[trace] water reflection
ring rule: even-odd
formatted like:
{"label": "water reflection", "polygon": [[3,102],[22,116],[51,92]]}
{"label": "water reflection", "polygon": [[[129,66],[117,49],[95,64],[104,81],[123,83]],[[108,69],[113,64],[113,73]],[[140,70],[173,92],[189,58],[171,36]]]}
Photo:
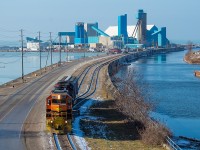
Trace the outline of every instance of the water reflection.
{"label": "water reflection", "polygon": [[167,55],[166,54],[162,54],[160,55],[156,55],[154,58],[154,63],[166,63],[167,59]]}
{"label": "water reflection", "polygon": [[198,65],[192,65],[186,64],[183,60],[184,54],[187,52],[183,51],[181,52],[177,52],[165,54],[158,54],[147,58],[143,58],[138,60],[134,62],[129,66],[125,69],[122,69],[119,74],[122,75],[126,74],[128,70],[134,69],[138,72],[143,75],[145,81],[149,84],[151,88],[152,98],[153,103],[157,104],[155,112],[160,118],[166,120],[167,124],[176,135],[186,136],[194,138],[200,139],[200,112],[199,108],[200,104],[200,79],[196,78],[193,74],[194,70],[199,70],[200,66]]}

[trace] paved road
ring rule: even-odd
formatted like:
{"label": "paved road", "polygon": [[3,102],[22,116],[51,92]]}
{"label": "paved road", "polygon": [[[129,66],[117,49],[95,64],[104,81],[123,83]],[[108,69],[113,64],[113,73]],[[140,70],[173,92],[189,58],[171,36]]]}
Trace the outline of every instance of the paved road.
{"label": "paved road", "polygon": [[24,123],[31,110],[32,109],[39,98],[45,91],[47,89],[51,86],[59,79],[63,77],[68,69],[71,68],[75,67],[80,66],[80,61],[74,61],[62,67],[58,68],[47,74],[29,83],[27,83],[26,88],[19,90],[19,92],[11,94],[0,108],[0,150],[21,150],[26,149],[23,142],[23,133],[21,133],[23,126]]}

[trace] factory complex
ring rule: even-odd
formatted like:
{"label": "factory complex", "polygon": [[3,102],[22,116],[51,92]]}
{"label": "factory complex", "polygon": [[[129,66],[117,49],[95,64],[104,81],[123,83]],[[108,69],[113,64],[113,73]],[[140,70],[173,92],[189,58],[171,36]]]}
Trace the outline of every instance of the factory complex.
{"label": "factory complex", "polygon": [[[136,17],[137,21],[136,25],[127,25],[127,14],[118,16],[118,26],[110,26],[103,32],[99,27],[98,22],[93,23],[89,23],[79,22],[75,23],[75,31],[71,32],[58,32],[58,40],[51,42],[53,47],[56,48],[60,47],[69,49],[72,48],[87,48],[100,50],[105,49],[109,49],[116,48],[121,49],[125,48],[130,49],[134,49],[150,47],[166,47],[169,45],[169,41],[166,36],[166,27],[159,28],[155,25],[147,25],[147,13],[140,9],[137,13]],[[27,49],[31,51],[36,51],[40,48],[48,45],[37,39],[27,37]]]}

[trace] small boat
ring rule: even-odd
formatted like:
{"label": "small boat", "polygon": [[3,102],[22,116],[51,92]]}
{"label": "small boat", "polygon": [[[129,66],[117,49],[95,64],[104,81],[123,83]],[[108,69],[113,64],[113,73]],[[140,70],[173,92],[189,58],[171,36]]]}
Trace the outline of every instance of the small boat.
{"label": "small boat", "polygon": [[194,74],[196,77],[200,77],[200,71],[194,71]]}

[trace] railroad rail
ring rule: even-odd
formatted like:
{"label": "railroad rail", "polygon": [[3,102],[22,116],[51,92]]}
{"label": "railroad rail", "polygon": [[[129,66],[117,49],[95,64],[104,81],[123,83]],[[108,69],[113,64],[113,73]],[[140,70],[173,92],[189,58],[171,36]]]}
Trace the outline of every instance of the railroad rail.
{"label": "railroad rail", "polygon": [[76,147],[73,142],[69,133],[68,132],[67,136],[70,144],[73,150],[76,150]]}
{"label": "railroad rail", "polygon": [[59,135],[55,133],[53,133],[53,137],[55,142],[55,147],[56,145],[57,150],[61,150],[65,149],[70,150],[77,150],[76,147],[73,142],[71,138],[70,134],[64,135]]}
{"label": "railroad rail", "polygon": [[170,147],[171,148],[174,150],[182,150],[171,138],[167,136],[166,140],[168,144]]}
{"label": "railroad rail", "polygon": [[56,146],[57,150],[62,150],[60,143],[58,139],[58,135],[54,133],[53,134],[54,139]]}

